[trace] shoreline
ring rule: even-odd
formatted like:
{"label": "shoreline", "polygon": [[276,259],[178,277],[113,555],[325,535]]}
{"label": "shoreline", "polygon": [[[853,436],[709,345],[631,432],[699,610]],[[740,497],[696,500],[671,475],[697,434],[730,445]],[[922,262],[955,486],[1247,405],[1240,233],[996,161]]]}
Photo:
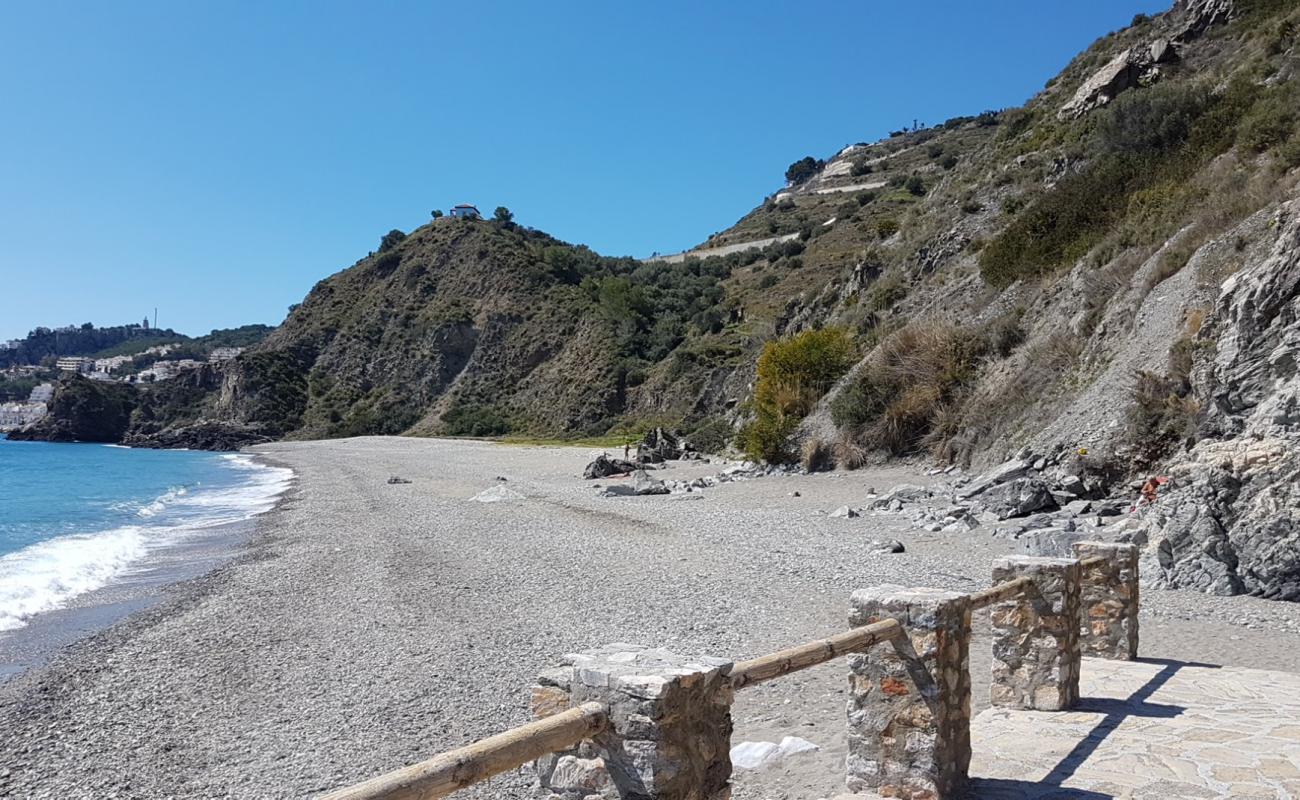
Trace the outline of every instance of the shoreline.
{"label": "shoreline", "polygon": [[[448,440],[361,438],[265,445],[248,452],[262,463],[293,469],[298,478],[271,510],[254,518],[241,552],[206,574],[168,586],[161,601],[63,649],[50,661],[0,686],[0,749],[16,754],[0,776],[0,794],[39,798],[73,796],[306,797],[379,774],[526,721],[532,678],[566,653],[619,640],[741,660],[843,630],[849,594],[855,588],[883,583],[968,589],[987,585],[990,563],[1008,549],[1000,539],[919,533],[888,517],[833,519],[821,514],[866,491],[918,477],[905,469],[769,477],[726,484],[694,495],[601,498],[581,475],[582,449],[546,449]],[[844,667],[834,662],[756,689],[736,700],[734,743],[801,735],[823,748],[789,773],[737,773],[736,800],[829,798],[843,789]],[[1300,671],[1299,605],[1149,590],[1144,593],[1142,656]],[[471,798],[530,798],[528,775],[510,772],[464,793]],[[988,640],[978,631],[971,664],[976,706],[987,703]],[[907,543],[903,555],[865,556],[862,541],[884,535]],[[500,478],[521,498],[492,503],[472,500]],[[708,472],[710,465],[672,464],[674,479]],[[389,486],[391,475],[413,483]]]}
{"label": "shoreline", "polygon": [[[254,552],[259,534],[265,530],[260,521],[276,513],[297,485],[296,476],[276,498],[273,508],[240,520],[191,529],[190,535],[157,548],[107,584],[71,598],[66,605],[30,616],[21,628],[0,632],[0,689],[63,659],[76,659],[81,646],[154,613],[164,617],[173,601],[189,597],[192,587]],[[237,452],[260,466],[293,469],[254,453]]]}

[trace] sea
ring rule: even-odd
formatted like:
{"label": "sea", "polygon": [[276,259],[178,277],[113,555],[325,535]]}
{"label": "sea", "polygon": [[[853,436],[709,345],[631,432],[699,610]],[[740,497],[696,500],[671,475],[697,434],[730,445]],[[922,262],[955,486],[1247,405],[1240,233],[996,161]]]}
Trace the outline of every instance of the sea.
{"label": "sea", "polygon": [[[194,451],[132,449],[114,445],[17,442],[0,438],[0,662],[6,661],[4,639],[53,616],[66,619],[68,609],[93,605],[92,598],[102,595],[121,607],[124,586],[160,586],[169,580],[193,576],[197,561],[211,567],[215,550],[229,549],[230,532],[257,515],[271,510],[293,479],[291,470],[259,463],[248,455]],[[138,599],[141,591],[127,592]]]}

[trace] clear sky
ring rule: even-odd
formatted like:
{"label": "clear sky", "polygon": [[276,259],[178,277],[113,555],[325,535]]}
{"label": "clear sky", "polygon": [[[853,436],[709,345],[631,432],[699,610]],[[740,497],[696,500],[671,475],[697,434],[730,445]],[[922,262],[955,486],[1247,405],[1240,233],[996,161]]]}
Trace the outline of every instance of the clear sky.
{"label": "clear sky", "polygon": [[916,119],[926,123],[1023,102],[1096,37],[1169,6],[1170,0],[931,0],[927,2],[487,2],[81,2],[10,0],[0,13],[0,339],[20,336],[35,325],[136,322],[158,306],[160,324],[193,334],[253,322],[276,324],[316,281],[362,258],[391,227],[408,231],[428,220],[430,210],[469,201],[486,210],[508,205],[520,222],[613,255],[679,251],[728,226],[781,185],[785,166],[804,155],[828,156],[848,143],[874,140]]}

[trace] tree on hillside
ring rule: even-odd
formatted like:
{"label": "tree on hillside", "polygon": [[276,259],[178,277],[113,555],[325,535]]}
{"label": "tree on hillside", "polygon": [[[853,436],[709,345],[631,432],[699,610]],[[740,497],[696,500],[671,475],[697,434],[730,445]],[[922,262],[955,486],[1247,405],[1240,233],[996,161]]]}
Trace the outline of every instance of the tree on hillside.
{"label": "tree on hillside", "polygon": [[382,237],[379,249],[380,254],[389,250],[400,244],[406,237],[405,233],[397,229],[393,229]]}
{"label": "tree on hillside", "polygon": [[822,162],[810,156],[806,156],[790,165],[785,174],[785,178],[790,184],[795,185],[802,183],[815,175],[818,170],[822,166]]}
{"label": "tree on hillside", "polygon": [[441,218],[444,214],[443,210],[437,209],[431,210],[431,218],[436,219]]}
{"label": "tree on hillside", "polygon": [[503,206],[499,206],[495,209],[494,216],[494,220],[501,223],[509,223],[513,221],[514,214],[507,208]]}

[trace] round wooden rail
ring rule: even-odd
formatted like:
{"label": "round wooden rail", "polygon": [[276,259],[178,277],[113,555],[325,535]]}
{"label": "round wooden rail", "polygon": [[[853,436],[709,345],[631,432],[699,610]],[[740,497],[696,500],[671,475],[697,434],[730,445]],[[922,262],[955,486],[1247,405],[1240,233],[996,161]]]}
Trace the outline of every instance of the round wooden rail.
{"label": "round wooden rail", "polygon": [[421,762],[323,796],[320,800],[428,800],[438,798],[502,772],[519,767],[542,756],[571,746],[604,730],[608,724],[607,709],[600,703],[587,703]]}
{"label": "round wooden rail", "polygon": [[808,643],[735,664],[730,673],[733,689],[738,689],[750,686],[823,663],[845,654],[864,650],[879,642],[897,637],[904,631],[897,620],[887,619],[818,641]]}
{"label": "round wooden rail", "polygon": [[1034,584],[1030,577],[1024,576],[969,595],[971,610],[978,610],[1019,595],[1027,590]]}

